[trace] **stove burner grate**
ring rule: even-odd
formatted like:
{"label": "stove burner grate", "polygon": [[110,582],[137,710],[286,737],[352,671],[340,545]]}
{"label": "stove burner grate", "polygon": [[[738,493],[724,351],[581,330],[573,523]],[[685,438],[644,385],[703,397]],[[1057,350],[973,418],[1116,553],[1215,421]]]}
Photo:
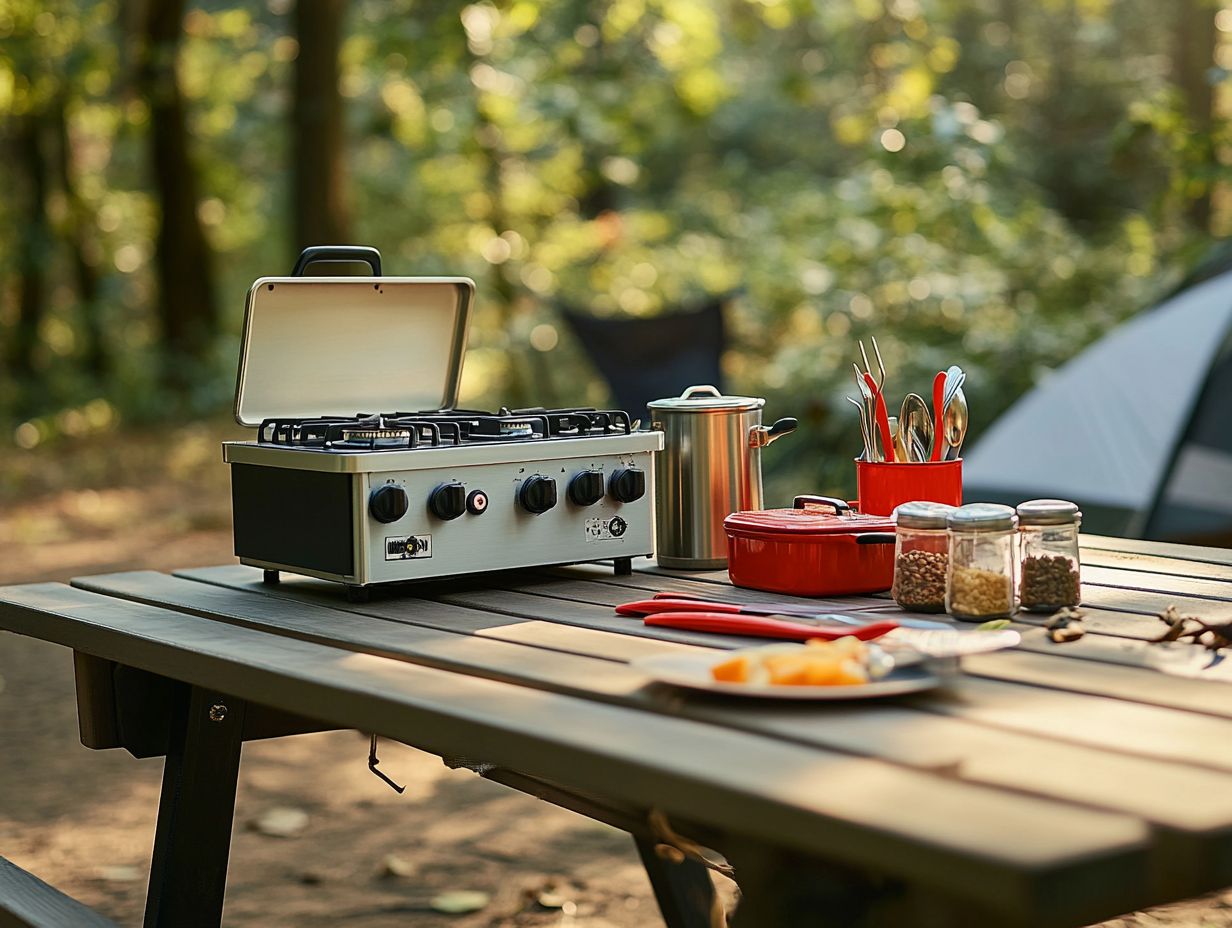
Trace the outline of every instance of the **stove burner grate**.
{"label": "stove burner grate", "polygon": [[632,433],[632,423],[626,411],[588,408],[550,409],[541,408],[513,409],[502,407],[498,412],[455,410],[435,412],[397,412],[378,414],[359,414],[353,417],[329,416],[310,418],[272,418],[263,420],[257,440],[263,444],[329,450],[364,451],[397,450],[449,446],[471,443],[548,440]]}

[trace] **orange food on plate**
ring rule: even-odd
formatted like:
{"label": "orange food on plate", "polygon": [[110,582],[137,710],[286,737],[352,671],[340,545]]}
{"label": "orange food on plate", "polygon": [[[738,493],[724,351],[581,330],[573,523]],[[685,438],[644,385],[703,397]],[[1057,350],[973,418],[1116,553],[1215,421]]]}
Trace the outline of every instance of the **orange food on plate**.
{"label": "orange food on plate", "polygon": [[810,662],[806,656],[786,655],[778,655],[773,657],[767,657],[764,662],[766,669],[769,674],[769,682],[776,685],[809,685]]}
{"label": "orange food on plate", "polygon": [[744,683],[749,681],[750,662],[747,657],[739,655],[714,666],[711,670],[714,680],[722,682]]}
{"label": "orange food on plate", "polygon": [[872,653],[868,645],[849,635],[833,641],[814,639],[804,644],[778,644],[736,652],[710,668],[712,677],[716,682],[767,684],[779,686],[847,686],[864,684],[885,671],[876,672],[870,658]]}

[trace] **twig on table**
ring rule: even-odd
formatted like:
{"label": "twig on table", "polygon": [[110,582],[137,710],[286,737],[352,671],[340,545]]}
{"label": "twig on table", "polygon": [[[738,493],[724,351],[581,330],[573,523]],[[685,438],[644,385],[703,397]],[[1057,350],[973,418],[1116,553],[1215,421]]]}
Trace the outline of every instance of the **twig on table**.
{"label": "twig on table", "polygon": [[1181,641],[1188,639],[1211,650],[1232,647],[1232,622],[1208,622],[1195,616],[1182,616],[1175,604],[1170,604],[1158,617],[1168,626],[1167,630],[1156,639],[1151,639],[1155,643]]}

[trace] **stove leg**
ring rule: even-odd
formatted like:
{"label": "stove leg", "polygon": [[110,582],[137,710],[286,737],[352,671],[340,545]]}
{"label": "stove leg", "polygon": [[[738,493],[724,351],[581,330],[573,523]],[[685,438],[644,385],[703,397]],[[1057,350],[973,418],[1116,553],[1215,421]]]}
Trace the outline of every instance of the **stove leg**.
{"label": "stove leg", "polygon": [[348,602],[355,603],[367,603],[370,599],[370,589],[365,586],[346,584],[346,595]]}
{"label": "stove leg", "polygon": [[144,922],[145,928],[213,928],[221,923],[246,703],[205,689],[181,685],[173,714],[171,733],[164,769]]}
{"label": "stove leg", "polygon": [[277,570],[264,569],[263,572],[263,583],[268,584],[276,584],[280,583],[280,572]]}
{"label": "stove leg", "polygon": [[614,559],[613,563],[614,571],[614,575],[619,576],[630,576],[633,571],[631,557],[619,557]]}

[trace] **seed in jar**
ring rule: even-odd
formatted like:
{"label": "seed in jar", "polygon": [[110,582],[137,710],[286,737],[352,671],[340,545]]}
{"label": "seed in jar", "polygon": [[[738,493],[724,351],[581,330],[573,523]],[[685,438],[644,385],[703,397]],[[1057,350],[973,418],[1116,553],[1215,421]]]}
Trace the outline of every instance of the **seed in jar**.
{"label": "seed in jar", "polygon": [[1020,595],[1023,607],[1028,609],[1044,607],[1073,606],[1079,602],[1079,574],[1070,558],[1061,555],[1053,556],[1042,555],[1025,557],[1022,562]]}
{"label": "seed in jar", "polygon": [[1011,613],[1011,583],[1010,578],[998,572],[979,568],[957,567],[952,572],[949,603],[951,613],[974,616],[1001,615]]}
{"label": "seed in jar", "polygon": [[944,608],[945,580],[948,558],[946,553],[915,549],[900,554],[896,560],[892,597],[901,605],[908,608],[940,610]]}

